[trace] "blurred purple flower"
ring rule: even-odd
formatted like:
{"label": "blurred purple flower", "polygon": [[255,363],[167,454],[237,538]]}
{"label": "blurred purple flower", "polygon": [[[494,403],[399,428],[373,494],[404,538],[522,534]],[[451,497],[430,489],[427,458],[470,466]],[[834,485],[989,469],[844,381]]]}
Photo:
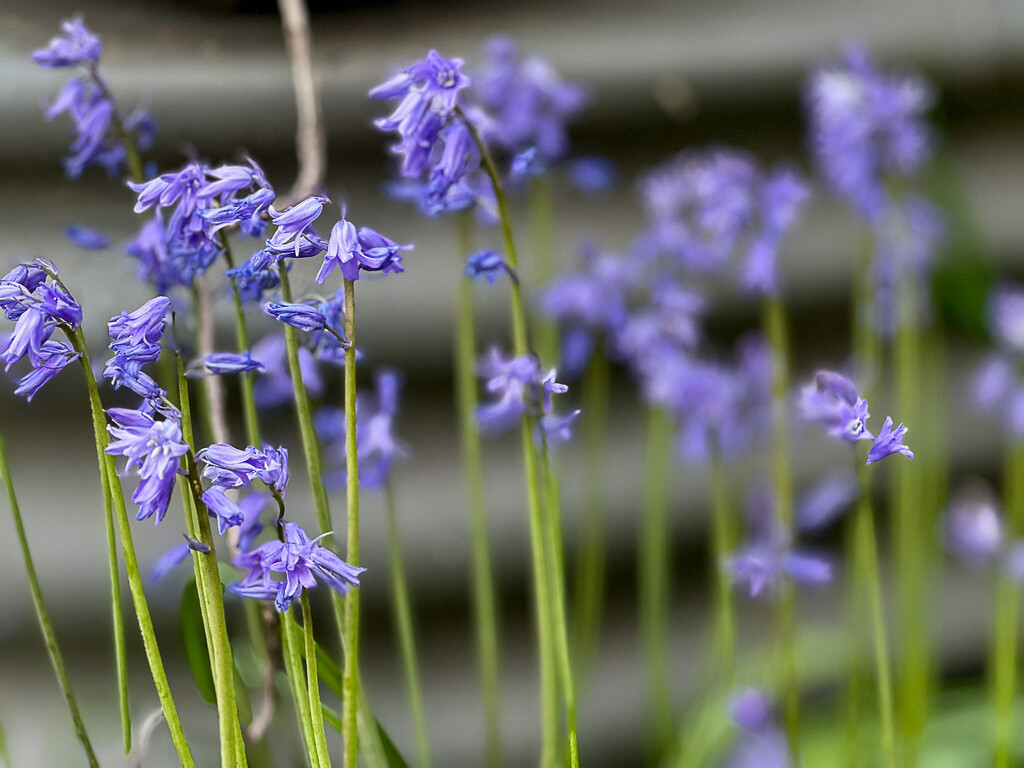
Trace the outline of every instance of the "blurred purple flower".
{"label": "blurred purple flower", "polygon": [[970,565],[979,565],[989,563],[1003,550],[1004,532],[998,504],[989,489],[983,485],[973,485],[960,490],[954,497],[946,513],[945,528],[946,545],[957,558]]}
{"label": "blurred purple flower", "polygon": [[99,231],[78,224],[69,225],[65,230],[65,235],[75,244],[82,248],[89,250],[101,250],[109,247],[109,239]]}

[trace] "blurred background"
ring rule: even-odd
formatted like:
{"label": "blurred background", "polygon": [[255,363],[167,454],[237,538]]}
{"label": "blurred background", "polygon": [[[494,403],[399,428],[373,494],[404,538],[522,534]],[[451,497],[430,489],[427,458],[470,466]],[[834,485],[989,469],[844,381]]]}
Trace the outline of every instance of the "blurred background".
{"label": "blurred background", "polygon": [[[948,320],[953,477],[997,473],[1000,442],[966,405],[964,383],[977,353],[985,279],[1024,269],[1024,5],[1017,0],[850,0],[740,0],[475,3],[455,0],[311,1],[310,9],[328,146],[328,194],[357,220],[415,247],[400,278],[360,283],[358,328],[366,364],[399,367],[406,379],[399,429],[413,453],[395,472],[396,494],[420,639],[428,719],[438,766],[481,765],[483,731],[470,620],[467,517],[451,391],[452,319],[461,260],[451,219],[427,219],[381,193],[390,173],[385,138],[370,123],[384,108],[366,97],[366,90],[431,47],[476,65],[489,35],[508,32],[590,93],[589,105],[571,131],[575,153],[609,157],[619,169],[616,187],[598,197],[557,187],[557,257],[568,268],[585,236],[613,249],[626,246],[642,224],[635,175],[680,149],[716,142],[747,148],[768,163],[789,160],[810,174],[800,93],[810,67],[836,57],[847,42],[862,41],[883,64],[918,69],[936,84],[940,147],[929,189],[950,216],[952,237],[937,283],[937,308]],[[0,17],[0,269],[34,256],[53,259],[87,311],[85,326],[94,357],[102,358],[106,318],[151,296],[121,248],[137,227],[129,192],[94,169],[78,182],[66,181],[59,163],[68,143],[65,122],[43,123],[39,104],[53,98],[64,77],[33,66],[28,54],[55,35],[60,20],[80,10],[104,42],[103,69],[122,107],[148,107],[161,129],[150,158],[164,170],[194,153],[215,163],[252,153],[277,189],[287,189],[295,175],[294,100],[275,3],[268,0],[4,1]],[[85,390],[70,372],[54,381],[29,405],[0,386],[0,417],[37,565],[94,742],[109,766],[119,764],[103,530]],[[609,506],[608,601],[595,675],[582,682],[579,741],[588,766],[640,766],[646,703],[635,610],[637,526],[643,483],[643,416],[632,383],[619,371],[613,380],[612,435],[606,477]],[[485,444],[485,471],[501,611],[503,738],[509,766],[531,765],[536,753],[538,700],[529,592],[529,553],[517,441],[512,437]],[[0,714],[16,767],[75,765],[80,755],[38,634],[20,558],[10,544],[0,564]],[[820,188],[784,254],[783,267],[797,375],[846,358],[851,270],[859,242],[858,224]],[[672,686],[680,710],[691,691],[695,656],[707,634],[706,481],[700,468],[680,466],[674,476]],[[413,755],[413,739],[390,613],[383,500],[369,493],[364,504],[364,675],[374,708],[405,754]],[[985,649],[989,590],[980,579],[950,568],[936,597],[942,668],[951,676],[979,674]],[[184,568],[149,590],[159,633],[187,730],[207,752],[217,736],[215,716],[197,695],[176,639]],[[584,474],[578,447],[561,452],[568,559],[576,550]],[[483,342],[503,343],[507,312],[502,289],[481,284],[477,292]],[[756,306],[730,301],[717,303],[707,327],[722,342],[757,322]],[[145,570],[180,539],[172,511],[164,526],[136,525],[135,538]],[[135,722],[158,706],[135,631],[129,631]],[[71,222],[96,227],[116,242],[106,253],[80,251],[62,235]],[[836,456],[797,441],[797,484],[820,475]],[[292,414],[288,410],[263,415],[269,440],[299,447]],[[313,520],[300,452],[295,450],[290,508]],[[800,601],[809,621],[834,615],[837,594],[824,589]],[[168,736],[158,727],[148,765],[172,764]],[[749,609],[740,636],[752,644],[764,630],[763,614]],[[529,233],[521,200],[516,207],[529,287]],[[220,302],[220,349],[231,342],[226,302]],[[10,517],[0,513],[0,541],[14,542]],[[312,285],[312,272],[301,272],[296,292]],[[253,314],[258,333],[272,326]]]}

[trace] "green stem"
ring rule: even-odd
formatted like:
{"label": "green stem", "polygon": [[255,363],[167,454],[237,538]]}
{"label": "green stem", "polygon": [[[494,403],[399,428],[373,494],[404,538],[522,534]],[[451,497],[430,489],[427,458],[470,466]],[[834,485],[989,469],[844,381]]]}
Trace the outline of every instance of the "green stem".
{"label": "green stem", "polygon": [[105,416],[83,334],[80,329],[74,332],[66,331],[72,346],[81,355],[79,359],[86,379],[93,421],[94,435],[98,450],[104,459],[101,474],[106,474],[113,499],[129,584],[147,658],[171,737],[183,768],[194,768],[194,762],[173,700],[156,637],[145,594],[122,490],[114,459],[103,452],[109,443],[105,421]]}
{"label": "green stem", "polygon": [[848,768],[856,768],[864,763],[861,743],[861,708],[869,675],[863,627],[863,617],[868,614],[867,591],[867,577],[865,570],[866,559],[862,553],[863,546],[858,531],[860,520],[858,515],[849,515],[844,530],[846,562],[850,564],[847,571],[846,595],[848,628],[845,640],[848,650],[849,664],[844,717],[845,721],[844,766]]}
{"label": "green stem", "polygon": [[[354,292],[354,282],[344,280],[345,334],[351,345],[345,350],[344,401],[346,430],[347,512],[347,562],[354,567],[359,567],[359,482],[356,407],[356,350]],[[345,768],[355,768],[358,751],[357,715],[359,702],[359,669],[358,662],[359,640],[359,592],[357,588],[348,594],[344,602],[344,644],[345,650],[344,669],[343,708]]]}
{"label": "green stem", "polygon": [[421,768],[429,768],[431,761],[430,750],[423,705],[423,700],[416,649],[413,620],[398,530],[392,486],[389,481],[385,489],[389,534],[390,557],[395,616],[399,637],[403,663],[409,695]]}
{"label": "green stem", "polygon": [[189,392],[183,364],[180,355],[176,353],[179,401],[182,418],[183,437],[190,448],[185,460],[194,509],[197,539],[210,548],[205,553],[193,552],[193,558],[201,564],[202,580],[197,585],[206,608],[204,615],[213,652],[212,656],[221,748],[221,764],[226,768],[246,765],[234,685],[234,665],[223,602],[223,586],[220,579],[215,546],[208,515],[201,499],[202,491],[200,475],[193,456],[194,440]]}
{"label": "green stem", "polygon": [[[557,760],[557,704],[558,698],[555,665],[553,627],[544,542],[544,523],[541,507],[541,490],[536,451],[533,444],[534,418],[528,414],[523,417],[520,430],[527,491],[534,587],[537,604],[537,621],[541,688],[542,748],[542,767],[553,766]],[[484,169],[492,185],[499,213],[504,244],[506,263],[513,272],[518,272],[518,261],[506,197],[496,168],[490,155],[472,123],[467,120],[467,124],[481,155]],[[513,346],[515,354],[520,357],[529,354],[525,309],[520,281],[510,281]]]}
{"label": "green stem", "polygon": [[[787,406],[789,386],[788,330],[784,306],[779,298],[772,297],[765,300],[763,324],[772,349],[773,369],[774,478],[775,508],[778,523],[784,537],[791,540],[793,533],[792,479],[789,455]],[[788,582],[781,589],[778,604],[778,618],[784,673],[783,694],[786,732],[793,763],[800,765],[800,735],[799,688],[796,659],[795,591]]]}
{"label": "green stem", "polygon": [[302,590],[301,599],[301,606],[305,643],[306,674],[312,733],[317,753],[318,760],[322,768],[330,768],[331,762],[327,747],[324,728],[323,711],[321,705],[316,656],[316,644],[313,629],[311,612],[307,590]]}
{"label": "green stem", "polygon": [[321,768],[312,726],[308,688],[302,666],[302,654],[298,637],[298,630],[289,613],[281,614],[279,623],[281,639],[283,663],[291,692],[309,765],[313,768]]}
{"label": "green stem", "polygon": [[563,546],[561,527],[561,510],[559,484],[556,476],[552,473],[547,443],[542,436],[541,449],[541,460],[546,496],[545,546],[551,593],[553,597],[552,613],[557,663],[567,721],[569,760],[571,768],[579,768],[577,726],[576,693],[569,648],[565,601]]}
{"label": "green stem", "polygon": [[734,547],[733,521],[734,512],[730,503],[726,473],[720,456],[716,453],[712,460],[711,473],[712,497],[712,530],[713,576],[715,585],[716,627],[714,647],[717,651],[725,684],[732,685],[735,669],[735,612],[732,589],[725,566],[726,560]]}
{"label": "green stem", "polygon": [[[254,372],[246,371],[240,374],[240,387],[246,433],[248,444],[257,447],[261,446],[258,414],[254,396]],[[239,353],[246,353],[250,351],[250,347],[243,303],[235,278],[230,279],[232,291],[235,319],[236,348]],[[221,241],[223,246],[224,256],[228,269],[234,268],[234,262],[228,236],[222,233]]]}
{"label": "green stem", "polygon": [[76,735],[85,752],[88,763],[93,768],[98,768],[98,762],[87,734],[83,720],[69,680],[63,657],[56,638],[43,597],[30,551],[6,457],[3,438],[0,434],[0,472],[7,494],[18,539],[22,552],[36,614],[43,634],[48,652],[59,684],[70,712]]}
{"label": "green stem", "polygon": [[671,459],[672,419],[662,408],[651,408],[648,415],[647,473],[646,479],[639,556],[640,570],[638,582],[639,592],[640,624],[643,642],[655,755],[660,758],[671,743],[673,722],[667,660],[669,555],[668,512],[670,490],[669,471]]}
{"label": "green stem", "polygon": [[877,545],[870,493],[870,469],[856,458],[858,476],[860,483],[860,494],[856,511],[860,554],[863,559],[863,572],[866,579],[866,595],[872,629],[875,660],[879,709],[879,717],[881,724],[883,757],[886,768],[897,768],[891,672],[882,596],[882,588]]}
{"label": "green stem", "polygon": [[606,537],[607,493],[606,473],[609,395],[609,362],[602,349],[598,347],[593,354],[582,382],[582,441],[584,445],[587,477],[581,550],[576,572],[574,630],[577,646],[574,655],[581,675],[589,668],[600,631],[604,596]]}
{"label": "green stem", "polygon": [[[925,570],[926,546],[931,537],[927,533],[921,472],[924,467],[916,461],[898,461],[893,466],[893,539],[896,543],[900,627],[899,666],[899,709],[903,751],[903,768],[915,768],[916,750],[926,721],[930,656],[927,607],[929,598]],[[913,276],[907,275],[901,280],[898,323],[893,368],[896,380],[897,397],[895,409],[907,424],[920,424],[918,405],[922,394],[920,375],[921,360],[918,321],[918,290]]]}
{"label": "green stem", "polygon": [[[481,440],[475,425],[477,402],[475,362],[476,344],[472,281],[460,274],[458,290],[458,311],[456,327],[455,380],[462,454],[465,468],[471,536],[472,592],[477,651],[479,659],[484,715],[487,768],[501,768],[501,743],[499,693],[499,649],[496,599],[487,526],[487,515],[483,483]],[[471,233],[472,220],[469,213],[462,213],[458,219],[460,256],[472,250]]]}
{"label": "green stem", "polygon": [[[1008,768],[1012,765],[1011,754],[1014,706],[1018,668],[1018,657],[1021,587],[1015,584],[1005,573],[1001,573],[997,586],[995,632],[992,658],[991,687],[995,719],[995,768]],[[1007,538],[1012,539],[1024,532],[1024,443],[1017,442],[1007,451],[1004,488],[1007,530]]]}

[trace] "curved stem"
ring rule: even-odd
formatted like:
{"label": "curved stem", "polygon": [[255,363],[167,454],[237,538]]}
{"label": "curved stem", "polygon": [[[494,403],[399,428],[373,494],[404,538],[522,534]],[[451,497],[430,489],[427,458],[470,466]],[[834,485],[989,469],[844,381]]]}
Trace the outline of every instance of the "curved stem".
{"label": "curved stem", "polygon": [[318,760],[322,768],[330,768],[331,762],[327,748],[317,671],[316,650],[316,644],[313,629],[311,612],[307,590],[303,589],[301,596],[301,609],[303,620],[307,684],[312,733],[317,753]]}
{"label": "curved stem", "polygon": [[6,489],[18,540],[23,555],[31,593],[37,617],[58,682],[70,712],[76,735],[85,752],[88,763],[92,768],[98,768],[99,764],[86,731],[82,717],[68,677],[64,661],[45,604],[30,551],[6,457],[2,434],[0,434],[0,476]]}
{"label": "curved stem", "polygon": [[[356,384],[354,282],[344,279],[345,334],[351,344],[345,351],[344,402],[346,431],[347,511],[347,562],[354,567],[359,567],[359,482],[356,404]],[[359,589],[354,589],[346,596],[344,633],[345,641],[343,714],[345,749],[345,768],[356,768],[358,748],[357,712],[359,707],[359,671],[358,662],[359,640]]]}
{"label": "curved stem", "polygon": [[119,477],[116,472],[114,457],[107,455],[104,451],[109,442],[105,424],[105,416],[83,334],[80,329],[74,332],[66,331],[72,346],[81,355],[79,359],[86,379],[93,421],[94,435],[98,449],[104,459],[100,472],[106,474],[113,499],[125,563],[125,567],[147,658],[171,737],[183,768],[194,768],[194,762],[172,696],[157,641],[144,590]]}
{"label": "curved stem", "polygon": [[[458,312],[456,326],[455,386],[456,390],[461,444],[466,477],[471,535],[473,609],[481,679],[487,762],[488,768],[498,768],[501,764],[501,742],[499,696],[499,647],[496,599],[487,526],[487,515],[483,484],[481,440],[475,425],[476,412],[478,404],[474,366],[476,346],[472,281],[460,274],[458,289]],[[460,256],[472,251],[470,213],[459,214],[458,224]]]}
{"label": "curved stem", "polygon": [[431,761],[429,741],[424,712],[423,699],[416,648],[414,626],[397,522],[392,484],[388,481],[385,492],[388,521],[390,557],[395,616],[414,725],[421,768],[429,768]]}

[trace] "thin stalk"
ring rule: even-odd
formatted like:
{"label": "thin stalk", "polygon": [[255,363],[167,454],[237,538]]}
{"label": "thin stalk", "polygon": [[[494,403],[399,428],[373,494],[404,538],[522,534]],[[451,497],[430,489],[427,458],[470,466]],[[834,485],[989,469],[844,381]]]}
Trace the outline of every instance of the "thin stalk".
{"label": "thin stalk", "polygon": [[[929,597],[925,569],[926,547],[931,538],[924,526],[926,514],[923,506],[922,465],[915,461],[901,461],[893,464],[893,539],[896,543],[896,559],[900,607],[899,686],[899,709],[903,754],[903,768],[915,768],[916,752],[925,725],[928,705],[929,661],[930,654],[927,607]],[[896,336],[893,366],[896,382],[896,410],[908,424],[920,424],[918,404],[922,393],[920,375],[921,358],[917,284],[913,276],[906,274],[900,282],[899,329]]]}
{"label": "thin stalk", "polygon": [[[783,536],[791,539],[793,528],[792,479],[789,454],[787,405],[789,386],[788,330],[784,306],[778,297],[769,297],[764,304],[764,329],[772,347],[773,370],[773,417],[775,514]],[[791,755],[795,764],[800,764],[800,735],[799,690],[796,659],[795,592],[791,584],[786,582],[781,589],[778,604],[778,619],[784,672],[783,693],[786,733]]]}
{"label": "thin stalk", "polygon": [[857,470],[860,483],[860,494],[856,511],[860,554],[863,559],[863,572],[866,578],[866,596],[870,615],[875,659],[879,712],[881,726],[883,759],[886,768],[897,768],[893,703],[892,680],[882,597],[882,588],[877,545],[870,493],[870,469],[857,458]]}
{"label": "thin stalk", "polygon": [[390,482],[386,485],[385,492],[388,520],[391,570],[395,615],[414,725],[421,768],[429,768],[431,762],[430,749],[424,713],[423,700],[416,649],[413,620],[395,510],[393,489]]}
{"label": "thin stalk", "polygon": [[[528,201],[534,260],[531,271],[535,284],[542,285],[548,283],[555,275],[556,269],[554,231],[554,193],[551,176],[540,176],[534,178],[531,184]],[[559,352],[559,339],[557,325],[548,318],[542,318],[537,321],[535,332],[537,352],[545,366],[551,366],[556,364]]]}
{"label": "thin stalk", "polygon": [[[344,399],[346,434],[347,555],[345,560],[354,567],[359,567],[359,481],[356,406],[356,350],[354,292],[354,282],[344,279],[345,334],[351,345],[345,350]],[[359,669],[358,662],[359,640],[359,590],[351,590],[344,602],[344,643],[343,714],[344,762],[345,768],[356,768],[358,745],[357,714],[359,706]]]}
{"label": "thin stalk", "polygon": [[671,460],[672,420],[662,408],[650,408],[648,417],[647,470],[642,518],[642,527],[638,560],[640,564],[638,601],[646,671],[648,680],[648,696],[655,757],[662,756],[671,743],[673,723],[670,691],[668,681],[667,645],[669,602],[669,555],[668,510],[670,490],[669,469]]}
{"label": "thin stalk", "polygon": [[[1006,573],[1000,573],[998,582],[996,600],[995,636],[992,657],[991,690],[994,712],[995,768],[1008,768],[1012,765],[1011,748],[1013,741],[1013,719],[1019,661],[1019,635],[1021,588],[1010,579]],[[1024,443],[1017,442],[1007,452],[1004,480],[1004,489],[1008,539],[1019,536],[1024,529]]]}
{"label": "thin stalk", "polygon": [[[239,374],[240,388],[246,434],[248,444],[257,447],[261,445],[258,414],[254,396],[254,374],[250,371],[245,371]],[[236,348],[239,353],[246,353],[250,351],[250,347],[243,303],[235,278],[230,278],[232,291],[235,321]],[[224,258],[229,270],[234,268],[234,261],[228,236],[222,232],[221,242],[223,246]]]}
{"label": "thin stalk", "polygon": [[102,455],[101,475],[105,474],[114,504],[127,576],[147,658],[171,737],[183,768],[194,768],[194,762],[172,696],[156,638],[139,568],[122,489],[116,470],[114,457],[105,454],[104,450],[109,443],[102,404],[82,331],[64,329],[73,347],[81,356],[79,360],[84,373],[90,401],[94,432],[98,453]]}
{"label": "thin stalk", "polygon": [[845,562],[851,564],[847,570],[846,597],[848,626],[845,641],[848,648],[849,661],[844,718],[845,726],[843,765],[847,768],[857,768],[864,763],[861,743],[861,712],[868,679],[870,675],[863,636],[863,617],[868,614],[867,591],[866,560],[862,553],[862,542],[857,530],[861,522],[856,514],[847,517],[844,533]]}
{"label": "thin stalk", "polygon": [[[501,768],[501,741],[499,695],[499,650],[497,608],[489,539],[483,481],[481,439],[476,429],[475,416],[478,404],[474,366],[476,346],[472,282],[461,274],[458,289],[458,311],[456,327],[455,383],[461,442],[467,488],[468,506],[471,534],[472,590],[476,643],[479,660],[484,714],[486,759],[488,768]],[[467,212],[459,215],[458,226],[460,254],[465,255],[472,249],[471,232],[472,221]]]}
{"label": "thin stalk", "polygon": [[62,654],[57,641],[41,591],[22,520],[6,456],[2,434],[0,434],[0,475],[5,486],[18,540],[22,551],[35,611],[58,682],[70,712],[76,735],[85,752],[88,763],[92,768],[98,768],[99,764],[86,731],[83,719],[71,686]]}
{"label": "thin stalk", "polygon": [[[534,587],[537,604],[537,620],[541,687],[542,749],[542,766],[554,765],[557,758],[557,680],[555,676],[555,656],[550,596],[547,587],[549,580],[547,571],[544,542],[544,522],[541,507],[541,486],[536,451],[533,444],[534,418],[528,414],[523,417],[520,430],[527,491]],[[483,166],[492,185],[499,213],[503,238],[506,264],[514,273],[518,273],[518,261],[506,197],[494,162],[472,123],[467,120],[467,124],[481,155]],[[530,354],[525,309],[520,281],[510,280],[513,347],[516,357]]]}
{"label": "thin stalk", "polygon": [[569,647],[565,602],[563,547],[561,528],[561,510],[558,478],[552,472],[547,442],[542,437],[541,448],[541,457],[546,499],[545,509],[547,516],[545,528],[545,544],[551,592],[553,596],[552,615],[554,626],[556,657],[567,722],[569,761],[571,768],[579,768],[577,725],[576,692]]}
{"label": "thin stalk", "polygon": [[581,386],[583,400],[581,429],[585,455],[587,482],[586,486],[581,551],[576,570],[575,610],[573,623],[576,646],[574,657],[582,676],[592,661],[600,631],[604,597],[606,542],[607,487],[606,476],[609,394],[609,362],[600,346],[595,351],[590,361]]}
{"label": "thin stalk", "polygon": [[324,768],[330,768],[331,762],[327,747],[324,728],[323,711],[321,705],[316,656],[316,644],[313,629],[311,612],[307,590],[303,590],[301,597],[301,609],[303,620],[307,685],[312,733],[319,763]]}
{"label": "thin stalk", "polygon": [[210,549],[205,553],[193,552],[193,557],[200,562],[202,569],[202,581],[196,585],[201,588],[206,607],[205,616],[213,652],[212,658],[221,748],[221,762],[224,768],[245,766],[246,762],[235,694],[233,659],[223,602],[223,586],[220,579],[215,546],[208,515],[201,500],[202,490],[200,476],[192,451],[194,447],[190,401],[187,382],[180,354],[176,354],[179,400],[182,417],[183,436],[190,447],[185,459],[194,508],[197,538]]}
{"label": "thin stalk", "polygon": [[289,613],[281,614],[280,629],[283,663],[294,703],[308,763],[313,768],[321,768],[312,726],[308,688],[303,670],[298,630]]}
{"label": "thin stalk", "polygon": [[716,453],[712,460],[711,470],[712,500],[712,538],[713,576],[715,587],[716,625],[714,646],[721,664],[723,680],[729,686],[733,681],[735,669],[735,610],[731,585],[725,566],[726,559],[734,546],[733,522],[734,512],[729,498],[728,481],[721,457]]}

